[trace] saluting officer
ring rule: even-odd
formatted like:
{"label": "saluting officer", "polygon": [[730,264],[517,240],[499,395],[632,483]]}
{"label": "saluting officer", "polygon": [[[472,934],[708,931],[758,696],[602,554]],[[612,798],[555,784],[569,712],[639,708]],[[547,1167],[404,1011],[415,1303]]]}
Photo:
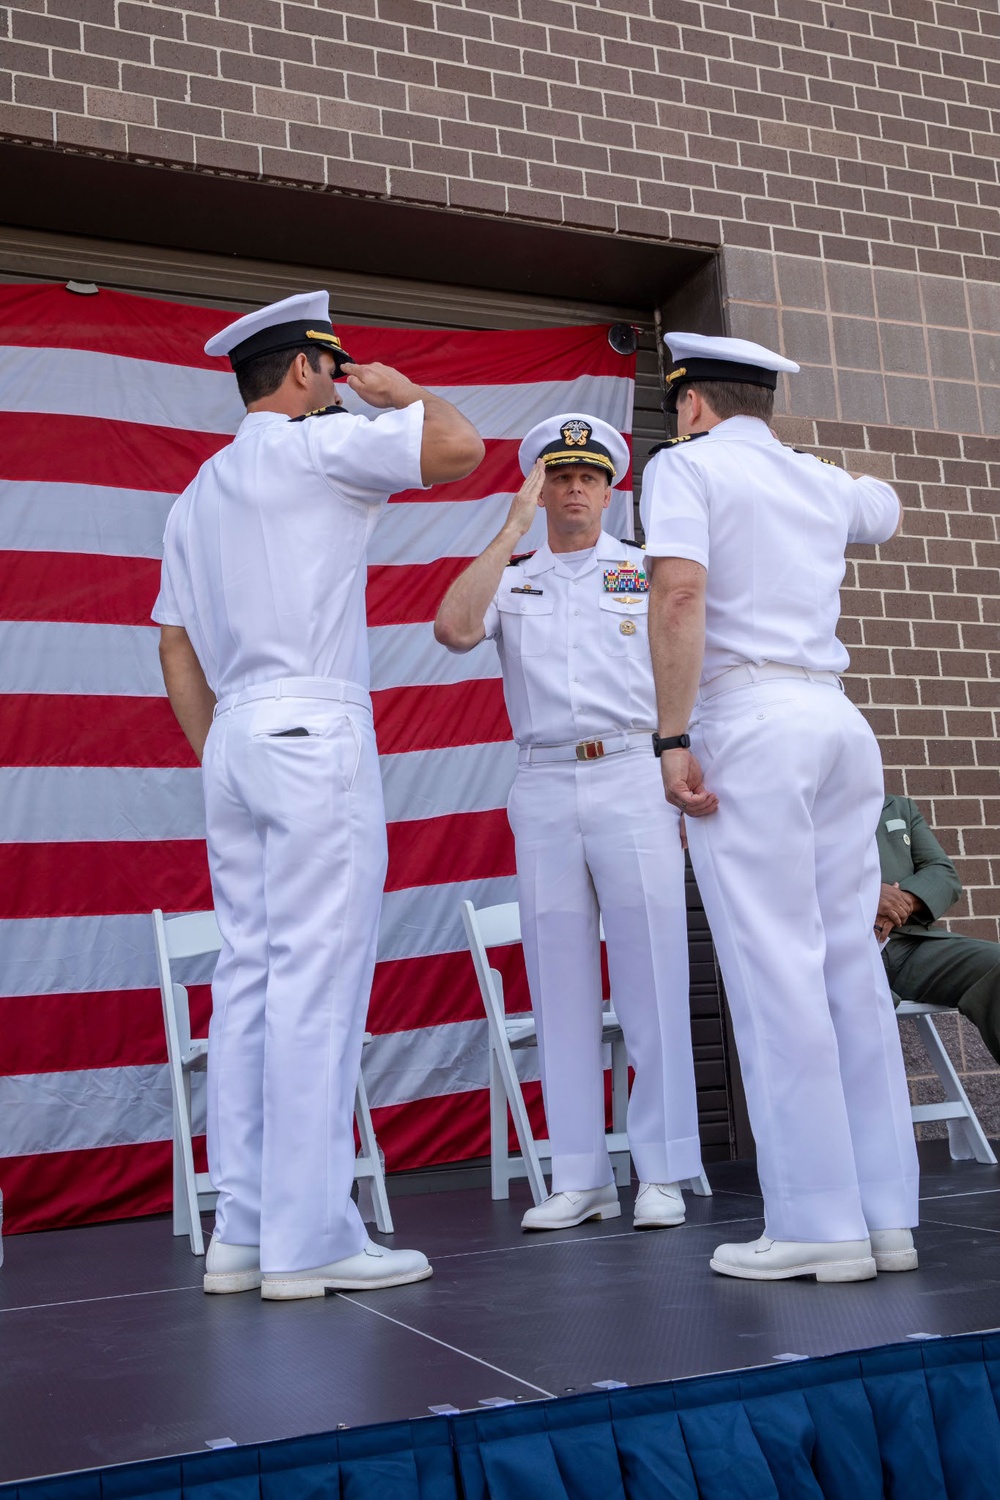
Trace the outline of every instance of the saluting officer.
{"label": "saluting officer", "polygon": [[[208,1154],[219,1203],[203,1281],[207,1293],[258,1288],[271,1300],[321,1296],[330,1288],[367,1289],[418,1280],[432,1273],[423,1254],[372,1244],[351,1196],[354,1168],[353,1113],[386,864],[385,819],[371,708],[364,594],[366,546],[391,492],[464,477],[482,458],[483,442],[456,409],[387,366],[353,364],[332,328],[326,291],[291,297],[240,319],[207,342],[206,354],[229,357],[248,413],[231,444],[205,463],[171,510],[166,527],[161,589],[152,617],[162,625],[161,658],[170,704],[203,766],[209,862],[223,945],[214,977],[208,1065]],[[372,420],[345,412],[333,381],[345,371],[352,388],[370,405],[392,409]]]}
{"label": "saluting officer", "polygon": [[[523,948],[537,1030],[542,1083],[552,1154],[552,1195],[523,1216],[524,1229],[560,1229],[594,1218],[616,1218],[621,1212],[605,1141],[599,919],[603,914],[612,992],[635,1076],[627,1117],[629,1145],[641,1182],[635,1205],[635,1228],[677,1225],[685,1218],[680,1182],[700,1176],[701,1164],[689,1015],[684,868],[677,813],[665,805],[651,745],[655,703],[646,631],[648,598],[640,548],[604,533],[601,523],[614,483],[629,467],[628,447],[616,429],[590,415],[568,414],[540,423],[525,436],[518,456],[526,479],[498,536],[449,588],[435,623],[436,638],[452,650],[466,652],[488,637],[498,644],[508,713],[518,747],[518,769],[507,807],[515,842]],[[546,510],[547,544],[528,557],[511,557],[541,506]]]}
{"label": "saluting officer", "polygon": [[679,436],[655,456],[644,474],[642,504],[652,594],[650,624],[664,784],[668,799],[686,813],[691,856],[719,957],[733,1018],[764,1197],[766,1234],[754,1243],[720,1246],[710,1264],[718,1272],[754,1280],[813,1275],[824,1282],[857,1280],[917,1265],[910,1228],[917,1220],[917,1162],[898,1029],[873,929],[881,886],[875,832],[883,802],[882,768],[875,736],[841,689],[849,655],[836,637],[846,544],[886,542],[902,524],[899,499],[889,486],[784,447],[768,429],[778,371],[797,372],[796,364],[748,341],[671,333],[668,405],[677,412]]}

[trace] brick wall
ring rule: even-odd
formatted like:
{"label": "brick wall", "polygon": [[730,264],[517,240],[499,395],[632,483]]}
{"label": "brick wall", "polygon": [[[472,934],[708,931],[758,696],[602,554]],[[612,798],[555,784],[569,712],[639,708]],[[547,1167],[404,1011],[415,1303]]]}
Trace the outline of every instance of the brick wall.
{"label": "brick wall", "polygon": [[599,5],[560,0],[344,0],[336,5],[278,0],[184,0],[176,5],[127,0],[23,0],[0,9],[3,80],[0,132],[32,141],[659,238],[740,245],[788,254],[994,280],[1000,263],[997,115],[1000,110],[1000,20],[994,0],[859,0],[845,5],[823,0],[605,0]]}

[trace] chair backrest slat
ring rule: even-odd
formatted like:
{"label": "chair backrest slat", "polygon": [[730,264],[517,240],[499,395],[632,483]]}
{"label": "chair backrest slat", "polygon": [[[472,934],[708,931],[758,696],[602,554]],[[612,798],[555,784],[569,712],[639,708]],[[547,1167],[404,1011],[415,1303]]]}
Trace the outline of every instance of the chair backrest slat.
{"label": "chair backrest slat", "polygon": [[168,956],[173,959],[186,958],[219,951],[223,942],[214,911],[204,911],[184,914],[164,920],[164,931]]}

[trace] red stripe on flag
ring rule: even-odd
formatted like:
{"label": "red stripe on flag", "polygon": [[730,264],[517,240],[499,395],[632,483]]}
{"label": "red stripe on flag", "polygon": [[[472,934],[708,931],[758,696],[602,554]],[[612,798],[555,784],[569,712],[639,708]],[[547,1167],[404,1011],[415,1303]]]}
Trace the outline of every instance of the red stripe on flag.
{"label": "red stripe on flag", "polygon": [[[126,990],[50,994],[0,998],[0,1075],[75,1071],[85,1069],[164,1064],[167,1057],[161,997],[157,989],[130,989]],[[209,984],[188,986],[192,1018],[192,1035],[206,1036],[211,1004]]]}
{"label": "red stripe on flag", "polygon": [[366,599],[368,624],[374,626],[431,622],[449,586],[468,566],[472,559],[447,557],[427,565],[378,565],[369,568]]}
{"label": "red stripe on flag", "polygon": [[[0,718],[0,766],[194,767],[198,764],[165,698],[77,694],[59,695],[12,694],[4,697],[4,711]],[[386,754],[510,740],[511,734],[499,678],[457,684],[386,689],[372,694],[380,752]]]}
{"label": "red stripe on flag", "polygon": [[[414,958],[382,961],[376,966],[367,1028],[377,1035],[454,1022],[483,1019],[485,1014],[469,951],[463,951]],[[509,1011],[522,1011],[530,1007],[522,952],[519,944],[490,951],[491,964],[503,975],[505,1004]]]}
{"label": "red stripe on flag", "polygon": [[151,610],[159,589],[160,563],[154,559],[60,552],[4,551],[0,553],[0,619],[12,621],[38,621],[136,625],[149,625]]}
{"label": "red stripe on flag", "polygon": [[[193,479],[202,463],[233,441],[232,436],[90,417],[0,411],[0,480],[83,484],[171,494],[180,493]],[[517,459],[518,439],[487,439],[485,457],[477,469],[463,481],[396,493],[392,502],[472,501],[518,489],[523,479]]]}
{"label": "red stripe on flag", "polygon": [[[171,1175],[172,1143],[168,1141],[56,1152],[0,1159],[0,1187],[4,1200],[4,1233],[20,1233],[167,1212],[172,1202]],[[169,1225],[163,1225],[164,1235],[170,1235]]]}
{"label": "red stripe on flag", "polygon": [[[0,918],[15,919],[138,913],[157,907],[170,911],[204,910],[212,905],[204,841],[203,840],[79,841],[0,844]],[[508,876],[514,873],[513,843],[505,812],[498,809],[388,825],[389,863],[386,891],[472,879]]]}
{"label": "red stripe on flag", "polygon": [[504,742],[512,738],[500,679],[483,679],[447,685],[402,687],[377,691],[372,694],[375,725],[380,752],[386,754],[473,744]]}
{"label": "red stripe on flag", "polygon": [[175,912],[209,909],[212,903],[204,840],[164,840],[160,841],[73,841],[42,843],[0,844],[0,918],[14,919],[147,913],[156,907]]}
{"label": "red stripe on flag", "polygon": [[[632,378],[635,358],[618,356],[608,345],[606,326],[489,331],[410,329],[342,324],[333,309],[334,325],[344,345],[360,362],[392,363],[419,384],[443,386],[482,385],[487,367],[489,385],[571,380],[587,375]],[[103,289],[94,297],[67,292],[64,286],[44,283],[0,287],[0,308],[5,344],[22,347],[70,348],[229,373],[229,361],[204,354],[207,339],[240,316],[240,311],[205,308]]]}
{"label": "red stripe on flag", "polygon": [[[372,1111],[378,1141],[384,1152],[389,1172],[449,1163],[490,1155],[489,1092],[483,1089],[377,1108]],[[522,1086],[535,1138],[544,1138],[546,1133],[540,1083],[529,1082]],[[509,1145],[511,1150],[519,1150],[513,1128],[509,1123]]]}
{"label": "red stripe on flag", "polygon": [[502,877],[514,874],[513,839],[504,809],[496,809],[483,812],[461,813],[433,818],[395,823],[388,825],[389,864],[385,890],[392,891],[418,886],[452,883],[464,880]]}
{"label": "red stripe on flag", "polygon": [[90,417],[0,411],[0,478],[7,480],[84,484],[172,494],[181,492],[195,476],[202,463],[232,441],[231,436]]}
{"label": "red stripe on flag", "polygon": [[195,767],[198,763],[165,698],[99,695],[52,695],[12,694],[4,697],[4,711],[0,718],[0,766],[16,766]]}

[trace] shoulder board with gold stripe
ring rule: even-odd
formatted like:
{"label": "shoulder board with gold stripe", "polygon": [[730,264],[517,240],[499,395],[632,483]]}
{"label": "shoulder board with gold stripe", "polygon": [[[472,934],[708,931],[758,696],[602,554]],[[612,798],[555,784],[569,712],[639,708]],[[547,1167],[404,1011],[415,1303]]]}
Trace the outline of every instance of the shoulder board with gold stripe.
{"label": "shoulder board with gold stripe", "polygon": [[810,450],[794,447],[792,451],[796,453],[812,457],[825,464],[839,468],[842,467],[833,460],[811,452]]}
{"label": "shoulder board with gold stripe", "polygon": [[645,551],[644,544],[638,542],[633,539],[627,538],[620,538],[619,540],[621,544],[635,549],[641,551]]}
{"label": "shoulder board with gold stripe", "polygon": [[508,566],[517,566],[535,555],[535,550],[524,554],[513,555],[510,560]]}
{"label": "shoulder board with gold stripe", "polygon": [[295,422],[302,422],[311,417],[325,416],[344,412],[345,408],[341,405],[334,404],[306,413],[290,419]]}
{"label": "shoulder board with gold stripe", "polygon": [[666,439],[650,449],[648,457],[651,457],[662,450],[671,449],[707,435],[707,432],[704,431]]}

